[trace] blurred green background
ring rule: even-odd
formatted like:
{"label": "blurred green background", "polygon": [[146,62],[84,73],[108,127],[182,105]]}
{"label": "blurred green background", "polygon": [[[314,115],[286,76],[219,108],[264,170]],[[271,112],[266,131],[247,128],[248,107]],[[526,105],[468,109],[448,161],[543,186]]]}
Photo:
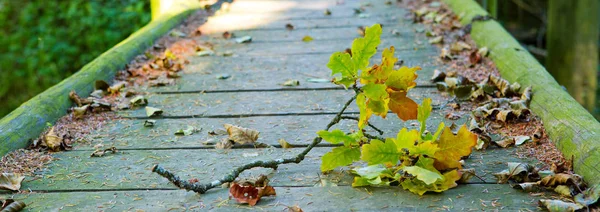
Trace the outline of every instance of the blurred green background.
{"label": "blurred green background", "polygon": [[146,0],[44,0],[0,0],[0,117],[6,115],[25,101],[69,76],[99,55],[127,37],[150,21],[151,17],[150,8],[150,1]]}

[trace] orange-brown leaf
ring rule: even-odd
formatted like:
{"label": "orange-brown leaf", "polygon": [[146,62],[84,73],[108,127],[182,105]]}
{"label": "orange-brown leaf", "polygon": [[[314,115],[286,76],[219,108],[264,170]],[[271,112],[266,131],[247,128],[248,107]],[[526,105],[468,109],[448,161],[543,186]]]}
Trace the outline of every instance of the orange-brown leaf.
{"label": "orange-brown leaf", "polygon": [[411,99],[406,96],[408,94],[404,91],[393,91],[389,92],[390,96],[390,100],[388,104],[389,107],[392,112],[396,113],[399,118],[405,121],[410,120],[417,119],[418,110],[418,105]]}
{"label": "orange-brown leaf", "polygon": [[264,196],[269,196],[276,195],[275,189],[271,186],[257,187],[250,185],[241,185],[234,182],[230,188],[229,192],[230,197],[232,197],[239,203],[247,203],[251,206],[253,206]]}
{"label": "orange-brown leaf", "polygon": [[477,135],[469,131],[464,124],[458,131],[457,135],[453,134],[450,128],[446,127],[445,128],[437,142],[439,149],[434,155],[435,161],[434,165],[436,169],[441,170],[451,169],[456,168],[461,168],[461,165],[459,161],[463,156],[467,156],[471,153],[472,149],[477,143]]}

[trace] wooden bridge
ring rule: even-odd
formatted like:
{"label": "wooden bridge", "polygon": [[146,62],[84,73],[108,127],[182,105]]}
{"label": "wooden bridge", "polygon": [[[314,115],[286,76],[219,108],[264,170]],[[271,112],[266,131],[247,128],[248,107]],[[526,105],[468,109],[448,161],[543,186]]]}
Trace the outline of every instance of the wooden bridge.
{"label": "wooden bridge", "polygon": [[[57,160],[24,181],[20,193],[1,193],[2,198],[13,198],[27,203],[27,211],[151,211],[256,210],[279,211],[295,205],[305,211],[371,211],[380,210],[399,211],[538,210],[538,199],[551,196],[544,193],[534,195],[514,189],[506,184],[497,184],[493,174],[506,168],[506,162],[539,163],[535,159],[517,157],[515,148],[493,148],[483,151],[474,151],[466,161],[464,167],[473,168],[482,179],[473,178],[467,183],[442,193],[429,193],[419,196],[397,187],[351,187],[352,177],[347,168],[324,174],[320,172],[321,156],[332,149],[331,145],[321,144],[310,152],[300,164],[281,165],[277,170],[257,168],[244,172],[240,178],[268,175],[278,194],[273,197],[265,197],[253,208],[228,199],[228,188],[217,188],[202,195],[180,189],[150,170],[156,163],[184,178],[208,182],[218,179],[234,168],[254,160],[285,158],[301,152],[354,93],[329,82],[330,72],[326,65],[331,54],[349,48],[352,40],[360,36],[358,26],[368,26],[378,23],[384,26],[381,46],[396,46],[396,56],[409,66],[421,65],[417,86],[409,95],[419,103],[425,98],[432,98],[434,107],[428,129],[435,129],[440,122],[463,124],[467,122],[469,111],[461,111],[457,120],[446,119],[451,96],[441,94],[429,80],[435,70],[446,70],[451,68],[437,61],[440,49],[430,44],[420,25],[406,18],[410,10],[378,0],[281,0],[238,0],[211,15],[203,25],[190,26],[194,21],[186,22],[188,28],[199,28],[201,36],[183,35],[197,43],[212,43],[214,54],[207,56],[189,55],[182,76],[171,86],[146,88],[148,105],[165,111],[152,127],[145,127],[144,122],[148,119],[144,108],[117,111],[118,118],[93,131],[84,138],[87,142],[76,143],[73,150],[52,154]],[[219,139],[208,132],[221,130],[224,123],[260,130],[259,141],[276,148],[258,148],[247,146],[226,150],[214,149]],[[20,122],[13,122],[26,111],[3,120],[0,133],[12,146],[19,147],[17,135],[23,132],[14,127],[41,129],[40,125],[65,113],[54,115],[43,114],[38,120],[22,118]],[[386,119],[375,118],[371,121],[385,132],[384,136],[394,137],[401,127],[418,128],[417,121],[404,122],[391,115]],[[101,75],[78,78],[88,82],[84,85],[63,84],[53,90],[64,97],[66,91],[79,88],[85,92],[90,91],[91,79],[110,79],[118,69],[114,68]],[[165,36],[172,23],[190,15],[187,9],[157,21],[152,27]],[[556,114],[541,114],[549,131],[576,127],[570,119],[558,119],[563,125],[551,120]],[[138,39],[156,39],[148,35],[154,29],[145,29],[126,42],[138,42],[136,47],[126,47],[137,54],[145,47]],[[594,156],[576,158],[575,167],[587,177],[592,171],[579,167],[593,166]],[[120,151],[101,157],[89,157],[98,144],[115,147]],[[591,138],[587,133],[599,132],[592,123],[589,130],[568,138],[581,146]],[[251,36],[251,42],[239,43],[222,37],[224,32],[232,32],[236,37]],[[357,122],[345,119],[336,127],[348,131],[355,128]],[[175,136],[174,132],[190,126],[200,130],[190,135]],[[557,105],[542,106],[534,99],[534,112]],[[356,105],[352,104],[346,112],[350,115],[359,113]],[[286,139],[294,148],[282,148],[279,139]],[[60,113],[66,108],[59,106],[44,113]],[[534,83],[534,90],[539,88],[539,99],[546,98],[542,88]],[[298,86],[282,85],[289,80],[298,80]],[[579,109],[573,106],[572,114],[576,117]],[[115,49],[107,54],[125,54]],[[114,61],[120,67],[129,61]],[[132,53],[126,52],[124,58],[132,59]],[[308,35],[314,40],[307,42],[302,40]],[[354,10],[362,6],[364,10],[359,14]],[[584,147],[593,150],[598,144]],[[287,24],[293,25],[293,30],[286,29]],[[570,100],[565,106],[577,104]],[[380,58],[381,50],[373,57]]]}

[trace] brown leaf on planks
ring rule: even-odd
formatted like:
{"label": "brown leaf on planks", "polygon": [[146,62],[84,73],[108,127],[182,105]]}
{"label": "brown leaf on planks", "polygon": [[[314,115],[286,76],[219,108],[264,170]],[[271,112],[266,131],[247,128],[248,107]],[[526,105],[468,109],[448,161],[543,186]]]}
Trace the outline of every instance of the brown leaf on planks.
{"label": "brown leaf on planks", "polygon": [[266,176],[262,175],[261,174],[260,178],[253,183],[251,182],[242,182],[244,183],[233,182],[229,190],[229,194],[230,198],[234,198],[238,203],[246,203],[252,206],[256,205],[259,200],[264,196],[276,196],[276,191],[272,186],[268,186],[268,180]]}
{"label": "brown leaf on planks", "polygon": [[21,188],[21,183],[25,177],[20,174],[14,173],[1,173],[0,176],[0,190],[6,190],[17,191]]}
{"label": "brown leaf on planks", "polygon": [[259,136],[260,132],[256,131],[257,130],[245,128],[229,124],[224,124],[224,126],[229,136],[229,140],[230,140],[238,144],[245,144],[249,143],[252,144],[256,142]]}

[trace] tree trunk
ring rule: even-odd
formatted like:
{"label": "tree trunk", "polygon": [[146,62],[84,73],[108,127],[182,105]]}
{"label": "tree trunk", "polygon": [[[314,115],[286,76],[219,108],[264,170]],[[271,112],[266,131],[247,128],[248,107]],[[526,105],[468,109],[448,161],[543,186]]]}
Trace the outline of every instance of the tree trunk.
{"label": "tree trunk", "polygon": [[593,111],[595,104],[597,82],[598,52],[597,45],[599,33],[598,15],[599,4],[599,0],[549,0],[547,42],[548,56],[546,60],[546,67],[558,82],[565,87],[572,96],[589,111]]}

